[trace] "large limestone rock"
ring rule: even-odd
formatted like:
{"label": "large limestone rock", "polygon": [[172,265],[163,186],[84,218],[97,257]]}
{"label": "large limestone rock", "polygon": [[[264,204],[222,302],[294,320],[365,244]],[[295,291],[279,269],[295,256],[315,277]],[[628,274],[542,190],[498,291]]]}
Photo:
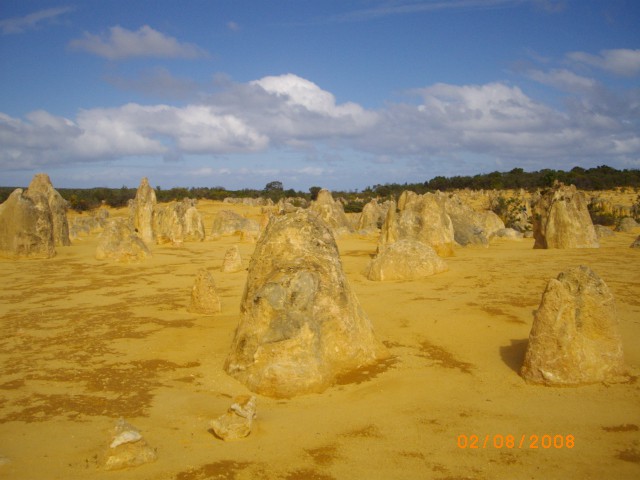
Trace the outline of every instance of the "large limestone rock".
{"label": "large limestone rock", "polygon": [[534,201],[533,234],[535,239],[534,248],[599,248],[598,239],[587,206],[586,198],[583,193],[578,191],[574,185],[566,186],[557,182],[552,189],[541,195]]}
{"label": "large limestone rock", "polygon": [[376,230],[381,227],[385,219],[388,207],[388,204],[380,205],[376,199],[373,199],[364,206],[357,223],[356,230],[360,231],[365,230]]}
{"label": "large limestone rock", "polygon": [[157,201],[155,191],[150,186],[147,178],[143,177],[137,190],[135,199],[129,202],[131,221],[134,227],[144,242],[150,245],[154,243],[155,237],[153,229],[154,223],[154,211]]}
{"label": "large limestone rock", "polygon": [[128,221],[122,218],[116,218],[108,221],[104,229],[99,238],[96,250],[96,259],[101,260],[108,259],[120,262],[138,262],[152,255],[145,243],[138,237]]}
{"label": "large limestone rock", "polygon": [[205,237],[204,223],[200,214],[195,205],[195,200],[185,199],[181,202],[175,202],[163,207],[156,206],[153,219],[154,221],[154,232],[157,244],[167,243],[171,243],[175,245],[180,245],[185,241],[203,241]]}
{"label": "large limestone rock", "polygon": [[322,189],[318,194],[316,200],[310,205],[309,209],[318,214],[323,221],[337,234],[351,232],[352,227],[350,222],[344,211],[342,203],[334,200],[331,194],[328,190]]}
{"label": "large limestone rock", "polygon": [[198,313],[208,315],[212,315],[221,312],[221,303],[218,295],[213,277],[205,268],[199,270],[191,292],[191,298],[188,311],[192,313]]}
{"label": "large limestone rock", "polygon": [[34,192],[28,196],[22,189],[16,189],[10,195],[5,202],[0,205],[0,256],[11,258],[50,258],[55,256],[54,233],[52,218],[47,199],[42,193]]}
{"label": "large limestone rock", "polygon": [[247,280],[241,303],[241,318],[224,368],[230,374],[246,385],[251,391],[273,397],[287,397],[312,392],[320,392],[332,384],[337,376],[372,363],[386,356],[386,350],[376,339],[370,322],[361,307],[344,274],[337,246],[330,228],[313,212],[307,210],[273,218],[258,242],[249,265]]}
{"label": "large limestone rock", "polygon": [[387,245],[402,239],[412,239],[420,241],[430,246],[442,257],[453,255],[454,237],[454,231],[451,219],[445,210],[444,204],[437,195],[429,193],[422,195],[409,191],[404,191],[399,199],[397,209],[392,204],[387,213],[379,241],[379,251]]}
{"label": "large limestone rock", "polygon": [[577,385],[608,381],[616,381],[625,372],[621,339],[619,333],[614,299],[607,286],[592,270],[585,266],[578,266],[570,269],[549,281],[534,319],[529,338],[529,342],[521,374],[527,382],[549,385]]}
{"label": "large limestone rock", "polygon": [[369,264],[366,275],[369,280],[379,281],[398,280],[412,280],[425,277],[448,270],[448,266],[437,254],[434,249],[417,240],[403,239],[388,246],[375,257]]}
{"label": "large limestone rock", "polygon": [[492,211],[476,211],[467,204],[459,197],[456,194],[449,197],[442,195],[440,197],[444,203],[446,212],[449,216],[452,222],[454,231],[454,238],[457,243],[463,246],[471,244],[487,246],[491,237],[498,231],[505,228],[505,226],[501,219]]}
{"label": "large limestone rock", "polygon": [[241,215],[229,210],[222,210],[216,214],[213,221],[212,232],[212,236],[225,236],[245,233],[258,235],[260,228],[258,223],[254,220],[246,218]]}
{"label": "large limestone rock", "polygon": [[39,173],[34,176],[27,190],[26,194],[33,197],[36,193],[41,194],[46,198],[51,213],[53,228],[54,244],[58,246],[67,246],[71,245],[67,215],[68,203],[53,186],[48,175],[43,173]]}

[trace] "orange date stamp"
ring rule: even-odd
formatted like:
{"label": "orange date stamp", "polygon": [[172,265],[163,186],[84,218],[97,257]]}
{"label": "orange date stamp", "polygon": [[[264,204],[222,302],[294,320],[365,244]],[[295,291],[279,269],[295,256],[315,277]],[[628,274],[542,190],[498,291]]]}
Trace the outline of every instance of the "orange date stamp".
{"label": "orange date stamp", "polygon": [[461,449],[486,449],[486,448],[499,449],[571,449],[575,447],[575,439],[574,435],[547,434],[541,435],[533,434],[529,435],[523,434],[518,436],[509,434],[505,435],[499,434],[481,436],[473,434],[469,435],[461,434],[457,436],[457,447]]}

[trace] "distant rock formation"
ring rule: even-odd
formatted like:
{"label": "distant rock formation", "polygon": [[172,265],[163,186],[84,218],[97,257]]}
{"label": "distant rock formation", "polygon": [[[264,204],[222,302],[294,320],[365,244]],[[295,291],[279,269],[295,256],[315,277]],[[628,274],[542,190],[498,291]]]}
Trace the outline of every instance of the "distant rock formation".
{"label": "distant rock formation", "polygon": [[142,240],[149,245],[154,244],[155,238],[153,229],[154,223],[154,211],[157,201],[155,191],[150,186],[147,178],[143,177],[137,190],[135,199],[129,201],[129,205],[131,222],[137,232]]}
{"label": "distant rock formation", "polygon": [[246,385],[251,391],[273,397],[289,397],[300,394],[323,391],[335,381],[336,376],[373,363],[386,355],[386,350],[375,338],[371,324],[361,307],[344,274],[337,246],[330,228],[313,211],[305,210],[272,219],[257,244],[249,265],[247,281],[241,303],[241,318],[224,368],[231,375]]}
{"label": "distant rock formation", "polygon": [[524,236],[521,232],[512,228],[501,228],[493,233],[492,237],[513,240],[522,240]]}
{"label": "distant rock formation", "polygon": [[67,215],[68,203],[53,186],[48,175],[44,173],[39,173],[34,176],[27,190],[26,195],[31,196],[36,201],[34,197],[36,192],[43,195],[47,200],[48,205],[51,212],[53,227],[54,244],[58,246],[67,246],[71,245]]}
{"label": "distant rock formation", "polygon": [[356,231],[379,230],[384,222],[389,206],[389,202],[382,205],[378,203],[377,199],[374,198],[364,206],[357,223],[356,227]]}
{"label": "distant rock formation", "polygon": [[213,277],[206,269],[203,268],[198,271],[191,293],[190,303],[188,308],[188,312],[210,315],[221,312],[221,305]]}
{"label": "distant rock formation", "polygon": [[315,201],[313,201],[309,207],[310,210],[318,214],[323,221],[333,230],[334,234],[349,233],[352,229],[351,224],[346,216],[342,203],[334,200],[331,194],[328,190],[322,189],[319,192]]}
{"label": "distant rock formation", "polygon": [[613,297],[604,281],[585,265],[569,269],[549,281],[534,319],[521,374],[527,382],[556,386],[585,384],[616,380],[625,373],[621,340],[618,330],[618,321]]}
{"label": "distant rock formation", "polygon": [[608,237],[613,236],[615,235],[614,231],[607,227],[602,225],[594,225],[594,228],[598,239],[600,239],[604,237]]}
{"label": "distant rock formation", "polygon": [[152,255],[145,243],[138,237],[128,221],[122,218],[115,218],[108,221],[98,240],[98,244],[96,250],[96,259],[101,260],[108,259],[120,262],[137,262],[145,259]]}
{"label": "distant rock formation", "polygon": [[635,240],[630,246],[632,248],[640,248],[640,236],[638,236]]}
{"label": "distant rock formation", "polygon": [[623,217],[618,223],[615,230],[619,232],[629,233],[633,232],[634,229],[639,227],[640,225],[636,222],[634,218],[630,217]]}
{"label": "distant rock formation", "polygon": [[258,223],[254,220],[246,218],[241,215],[229,210],[220,210],[213,219],[212,236],[226,236],[244,233],[258,234],[260,229]]}
{"label": "distant rock formation", "polygon": [[222,264],[221,270],[225,273],[232,273],[237,272],[242,270],[242,259],[237,245],[233,245],[235,246],[230,247],[225,254]]}
{"label": "distant rock formation", "polygon": [[379,281],[400,280],[412,280],[437,274],[448,270],[448,266],[437,254],[433,248],[419,241],[410,239],[404,239],[396,242],[387,247],[374,258],[369,264],[366,275],[369,280]]}
{"label": "distant rock formation", "polygon": [[556,183],[553,188],[540,195],[534,200],[533,233],[535,240],[534,247],[543,249],[552,248],[562,249],[567,248],[599,248],[599,242],[587,207],[587,203],[584,194],[578,191],[574,185],[566,186],[560,183]]}
{"label": "distant rock formation", "polygon": [[47,198],[42,194],[34,191],[30,196],[21,189],[16,189],[10,195],[5,202],[0,205],[0,255],[9,258],[50,258],[56,255],[54,241],[54,231],[52,217]]}
{"label": "distant rock formation", "polygon": [[191,199],[185,199],[181,202],[173,202],[165,206],[156,206],[153,217],[154,221],[153,229],[157,244],[170,243],[176,245],[180,245],[186,241],[203,241],[205,237],[204,223],[201,216],[196,207],[196,201]]}
{"label": "distant rock formation", "polygon": [[457,243],[463,246],[470,245],[481,245],[488,246],[490,238],[498,231],[505,228],[504,222],[493,212],[488,210],[482,211],[476,211],[464,202],[456,195],[447,196],[442,194],[439,198],[444,202],[446,212],[449,216],[452,222],[454,231],[454,238]]}
{"label": "distant rock formation", "polygon": [[437,195],[429,193],[422,195],[409,191],[404,191],[398,200],[397,211],[395,205],[391,204],[388,211],[382,228],[378,247],[380,251],[386,246],[402,239],[412,239],[420,241],[431,247],[442,257],[453,255],[454,237],[454,229],[451,219],[445,210],[444,202],[440,201]]}

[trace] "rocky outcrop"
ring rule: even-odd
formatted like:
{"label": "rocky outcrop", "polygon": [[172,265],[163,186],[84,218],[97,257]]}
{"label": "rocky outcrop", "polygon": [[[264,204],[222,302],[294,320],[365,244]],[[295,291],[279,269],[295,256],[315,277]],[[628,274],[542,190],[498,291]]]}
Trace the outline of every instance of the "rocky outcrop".
{"label": "rocky outcrop", "polygon": [[221,270],[225,273],[232,273],[237,272],[242,270],[242,259],[237,245],[233,245],[235,246],[230,247],[225,254],[222,264]]}
{"label": "rocky outcrop", "polygon": [[375,362],[386,355],[386,350],[375,338],[371,324],[361,307],[343,272],[338,250],[332,231],[314,212],[307,210],[273,218],[257,244],[249,265],[247,280],[241,303],[241,318],[224,368],[231,375],[246,385],[251,391],[273,397],[289,397],[300,394],[323,391],[334,382],[337,376]]}
{"label": "rocky outcrop", "polygon": [[524,236],[521,232],[512,228],[503,228],[496,231],[492,234],[492,238],[499,238],[511,240],[522,240]]}
{"label": "rocky outcrop", "polygon": [[608,237],[613,236],[615,235],[614,231],[607,227],[602,225],[594,225],[594,228],[598,239],[600,239],[604,237]]}
{"label": "rocky outcrop", "polygon": [[16,189],[10,195],[5,202],[0,205],[0,256],[11,258],[50,258],[56,255],[54,241],[54,231],[51,213],[47,199],[42,193],[34,192],[29,196],[21,189]]}
{"label": "rocky outcrop", "polygon": [[141,261],[151,256],[151,253],[145,243],[137,235],[128,221],[122,218],[116,218],[108,221],[98,240],[95,257],[99,260],[103,260],[107,259],[119,262],[136,262]]}
{"label": "rocky outcrop", "polygon": [[153,229],[154,223],[154,211],[157,201],[155,191],[150,186],[147,178],[143,177],[137,190],[135,199],[129,201],[130,215],[130,219],[133,226],[142,240],[149,245],[155,242],[155,237]]}
{"label": "rocky outcrop", "polygon": [[30,196],[37,202],[35,198],[35,194],[41,194],[46,198],[51,214],[53,229],[54,244],[58,246],[67,246],[71,245],[67,215],[68,203],[53,186],[48,175],[43,173],[39,173],[34,176],[27,190],[26,195]]}
{"label": "rocky outcrop", "polygon": [[636,228],[640,226],[632,217],[623,217],[618,223],[615,230],[619,232],[630,233]]}
{"label": "rocky outcrop", "polygon": [[451,219],[445,210],[444,202],[440,201],[437,195],[429,193],[422,195],[409,191],[404,191],[398,200],[397,211],[393,203],[389,208],[381,232],[379,247],[380,252],[387,245],[402,239],[410,239],[417,240],[431,247],[442,257],[453,255],[454,237],[454,231]]}
{"label": "rocky outcrop", "polygon": [[343,203],[334,200],[329,190],[321,189],[318,194],[316,200],[311,203],[309,210],[315,212],[336,234],[349,233],[352,229],[351,225],[344,211]]}
{"label": "rocky outcrop", "polygon": [[434,249],[417,240],[403,239],[388,246],[371,261],[367,269],[366,275],[369,280],[379,281],[400,280],[412,280],[437,274],[448,270],[448,266],[437,254]]}
{"label": "rocky outcrop", "polygon": [[534,200],[533,211],[533,234],[535,239],[534,248],[599,248],[599,242],[587,207],[587,203],[584,194],[578,191],[574,185],[566,186],[557,182],[552,188],[540,195]]}
{"label": "rocky outcrop", "polygon": [[375,230],[380,229],[385,219],[389,205],[388,202],[381,206],[376,199],[373,199],[364,206],[357,223],[356,230],[360,231],[367,230]]}
{"label": "rocky outcrop", "polygon": [[212,235],[214,236],[226,236],[244,233],[257,235],[259,232],[259,224],[254,220],[246,218],[230,210],[222,210],[217,213],[213,220]]}
{"label": "rocky outcrop", "polygon": [[632,248],[640,248],[640,236],[638,236],[635,240],[630,246]]}
{"label": "rocky outcrop", "polygon": [[253,422],[256,417],[256,396],[243,395],[235,398],[233,403],[226,413],[211,422],[211,428],[217,437],[223,440],[228,441],[239,440],[246,437],[251,433]]}
{"label": "rocky outcrop", "polygon": [[455,241],[462,246],[471,245],[480,245],[487,246],[491,237],[496,232],[506,227],[501,219],[492,211],[476,211],[464,202],[456,195],[446,196],[442,194],[439,198],[444,202],[446,212],[450,217],[453,227]]}
{"label": "rocky outcrop", "polygon": [[185,199],[181,202],[174,202],[164,207],[156,206],[154,213],[154,232],[157,244],[170,243],[174,245],[180,245],[186,241],[203,241],[205,237],[204,223],[201,216],[196,207],[196,200]]}
{"label": "rocky outcrop", "polygon": [[521,373],[526,382],[556,386],[573,385],[615,381],[625,372],[621,339],[618,330],[618,321],[613,297],[604,281],[585,265],[572,268],[549,281],[534,319]]}
{"label": "rocky outcrop", "polygon": [[221,303],[216,288],[215,282],[212,275],[205,269],[203,268],[198,271],[191,293],[190,303],[188,307],[188,312],[209,315],[218,314],[221,310]]}

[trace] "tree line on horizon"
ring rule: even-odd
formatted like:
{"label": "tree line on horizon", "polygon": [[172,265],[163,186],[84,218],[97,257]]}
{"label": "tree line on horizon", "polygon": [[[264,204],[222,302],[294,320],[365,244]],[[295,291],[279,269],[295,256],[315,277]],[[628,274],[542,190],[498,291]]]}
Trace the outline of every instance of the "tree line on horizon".
{"label": "tree line on horizon", "polygon": [[[388,183],[369,186],[361,191],[333,191],[334,196],[344,197],[348,201],[345,211],[359,211],[364,203],[373,198],[396,198],[405,190],[412,190],[419,194],[437,191],[448,191],[460,189],[481,190],[494,190],[523,189],[531,191],[550,187],[557,181],[570,185],[575,185],[578,189],[592,191],[620,188],[631,188],[636,191],[640,190],[640,169],[627,169],[619,170],[604,165],[593,168],[574,167],[569,171],[546,169],[526,173],[522,168],[515,168],[507,172],[494,172],[471,176],[435,177],[422,183]],[[310,187],[308,192],[285,189],[281,181],[268,182],[263,190],[253,189],[228,190],[221,186],[211,187],[177,187],[169,189],[155,188],[156,195],[158,202],[180,201],[184,198],[208,199],[221,201],[228,197],[245,198],[266,197],[276,202],[282,198],[299,197],[313,201],[322,187],[316,186]],[[93,209],[105,204],[114,208],[124,207],[135,196],[137,188],[123,187],[119,188],[98,187],[94,188],[58,188],[59,193],[69,202],[69,207],[79,212]],[[0,187],[0,202],[4,202],[16,187]]]}

